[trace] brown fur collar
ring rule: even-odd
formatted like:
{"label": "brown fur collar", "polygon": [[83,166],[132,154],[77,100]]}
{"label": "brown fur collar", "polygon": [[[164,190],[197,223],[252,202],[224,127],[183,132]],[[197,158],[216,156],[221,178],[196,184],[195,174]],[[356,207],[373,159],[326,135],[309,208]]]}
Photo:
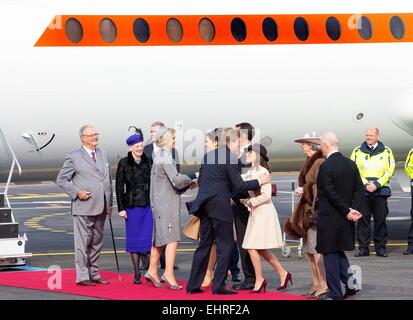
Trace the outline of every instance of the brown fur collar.
{"label": "brown fur collar", "polygon": [[317,151],[317,152],[312,155],[312,156],[307,158],[304,163],[302,168],[299,174],[298,180],[299,184],[299,186],[303,186],[306,182],[305,177],[315,162],[317,160],[323,158],[323,155],[321,151]]}

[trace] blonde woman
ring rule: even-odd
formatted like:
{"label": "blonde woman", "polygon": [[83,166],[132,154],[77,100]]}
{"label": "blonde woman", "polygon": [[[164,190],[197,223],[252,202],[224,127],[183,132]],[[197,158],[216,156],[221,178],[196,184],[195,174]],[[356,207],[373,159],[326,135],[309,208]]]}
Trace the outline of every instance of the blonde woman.
{"label": "blonde woman", "polygon": [[[191,185],[192,179],[196,178],[195,174],[189,176],[180,174],[177,170],[175,161],[171,153],[175,146],[175,129],[159,128],[156,138],[157,145],[160,149],[155,155],[153,163],[151,178],[150,199],[154,219],[153,240],[153,246],[151,251],[149,271],[144,275],[148,281],[152,282],[155,287],[163,287],[163,283],[167,283],[172,290],[181,290],[183,287],[177,284],[174,274],[174,265],[178,244],[181,238],[180,223],[180,194]],[[160,279],[158,273],[158,268],[160,257],[165,247],[166,253],[166,267],[164,273]]]}

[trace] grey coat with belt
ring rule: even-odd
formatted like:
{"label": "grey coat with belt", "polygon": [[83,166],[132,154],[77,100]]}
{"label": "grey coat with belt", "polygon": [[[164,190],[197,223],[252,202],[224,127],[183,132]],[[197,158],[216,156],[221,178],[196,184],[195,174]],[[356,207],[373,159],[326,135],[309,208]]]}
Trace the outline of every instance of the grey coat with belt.
{"label": "grey coat with belt", "polygon": [[175,161],[172,156],[172,152],[162,149],[155,155],[151,173],[151,177],[150,200],[153,214],[154,222],[153,243],[155,247],[160,247],[170,243],[180,241],[181,237],[180,226],[180,209],[181,199],[180,195],[183,189],[188,188],[192,180],[188,176],[180,174],[177,170]]}

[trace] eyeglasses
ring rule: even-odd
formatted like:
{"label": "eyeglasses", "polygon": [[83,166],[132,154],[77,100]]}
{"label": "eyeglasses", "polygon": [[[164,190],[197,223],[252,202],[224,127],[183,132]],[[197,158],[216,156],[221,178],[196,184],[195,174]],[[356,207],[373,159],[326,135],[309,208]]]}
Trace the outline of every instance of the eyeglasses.
{"label": "eyeglasses", "polygon": [[99,136],[99,133],[93,133],[95,134],[83,135],[85,137],[94,137],[97,136],[95,137]]}

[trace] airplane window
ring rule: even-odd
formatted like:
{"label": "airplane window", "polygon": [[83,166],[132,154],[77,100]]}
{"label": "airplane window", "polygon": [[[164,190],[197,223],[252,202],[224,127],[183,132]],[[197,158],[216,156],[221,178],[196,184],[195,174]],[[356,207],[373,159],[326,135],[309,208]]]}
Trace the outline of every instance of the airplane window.
{"label": "airplane window", "polygon": [[173,42],[179,42],[182,40],[183,36],[183,29],[181,24],[177,19],[173,18],[172,18],[167,21],[167,25],[166,28],[169,39]]}
{"label": "airplane window", "polygon": [[148,41],[150,37],[150,28],[146,20],[141,18],[139,18],[134,21],[133,30],[134,34],[136,38],[139,42],[144,43]]}
{"label": "airplane window", "polygon": [[405,34],[405,27],[404,23],[400,17],[398,16],[393,16],[390,21],[390,26],[391,32],[394,37],[395,38],[399,40],[403,38]]}
{"label": "airplane window", "polygon": [[215,28],[213,22],[209,19],[207,18],[203,18],[199,23],[198,30],[199,28],[199,34],[203,41],[208,42],[210,42],[214,40],[215,36]]}
{"label": "airplane window", "polygon": [[341,27],[340,23],[337,18],[333,17],[329,17],[326,22],[326,30],[328,35],[330,39],[335,41],[339,39],[341,36]]}
{"label": "airplane window", "polygon": [[302,41],[306,41],[308,39],[309,35],[309,28],[307,23],[305,19],[301,17],[299,17],[295,20],[294,25],[294,30],[296,35],[298,39]]}
{"label": "airplane window", "polygon": [[117,29],[115,24],[112,20],[108,18],[103,18],[100,24],[100,34],[104,41],[108,43],[114,42],[117,36]]}
{"label": "airplane window", "polygon": [[83,36],[83,29],[79,21],[73,18],[69,18],[71,19],[68,19],[65,25],[65,31],[66,35],[71,42],[74,43],[78,43],[82,40]]}
{"label": "airplane window", "polygon": [[240,42],[244,41],[246,39],[247,33],[245,22],[242,19],[238,18],[234,18],[231,23],[231,31],[234,38],[236,40]]}
{"label": "airplane window", "polygon": [[358,21],[358,31],[360,35],[363,39],[367,40],[371,39],[373,32],[371,23],[368,17],[364,16],[362,16]]}
{"label": "airplane window", "polygon": [[269,18],[264,19],[262,26],[263,31],[265,38],[269,41],[274,41],[277,39],[278,35],[278,27],[276,23],[272,18],[268,17]]}

